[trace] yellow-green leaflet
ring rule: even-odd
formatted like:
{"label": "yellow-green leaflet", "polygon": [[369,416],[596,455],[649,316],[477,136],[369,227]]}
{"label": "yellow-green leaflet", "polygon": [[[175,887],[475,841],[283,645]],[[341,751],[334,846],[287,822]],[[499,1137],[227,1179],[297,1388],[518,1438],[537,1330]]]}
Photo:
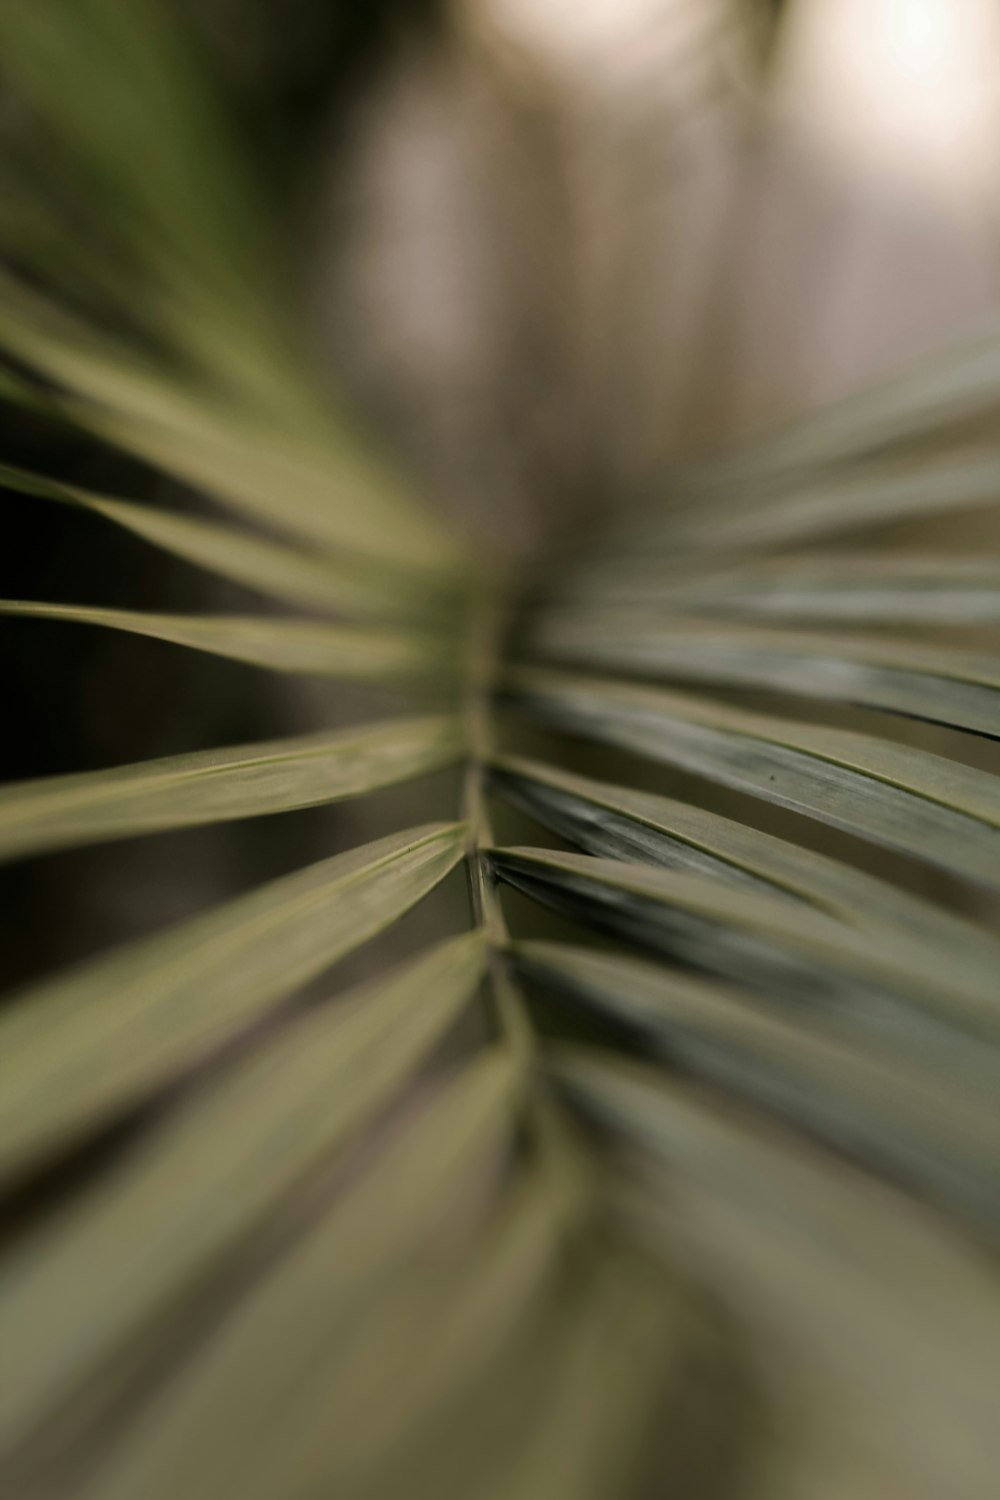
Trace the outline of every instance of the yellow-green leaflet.
{"label": "yellow-green leaflet", "polygon": [[396,1093],[477,990],[485,964],[485,948],[478,935],[471,934],[441,944],[386,975],[290,1021],[281,1033],[182,1103],[152,1137],[80,1203],[30,1238],[5,1269],[0,1296],[0,1345],[19,1372],[0,1409],[0,1446],[21,1437],[138,1331],[153,1322],[213,1263],[260,1222],[300,1180],[367,1123]]}
{"label": "yellow-green leaflet", "polygon": [[163,830],[265,815],[342,799],[412,778],[456,761],[462,750],[461,728],[455,717],[443,716],[393,720],[338,732],[186,754],[94,772],[16,783],[0,789],[0,861],[45,851]]}
{"label": "yellow-green leaflet", "polygon": [[456,865],[462,854],[463,825],[430,825],[389,837],[286,876],[153,937],[126,946],[18,994],[0,1013],[0,1175],[7,1176],[127,1107],[248,1026],[278,1000],[390,924],[424,896]]}
{"label": "yellow-green leaflet", "polygon": [[[280,1492],[284,1474],[308,1473],[310,1484],[322,1492],[348,1497],[397,1492],[395,1487],[413,1484],[435,1474],[439,1461],[451,1469],[449,1447],[462,1443],[469,1399],[475,1404],[492,1394],[491,1377],[540,1315],[560,1269],[560,1197],[533,1166],[520,1169],[471,1245],[465,1246],[457,1265],[446,1256],[399,1270],[372,1301],[364,1322],[330,1345],[312,1368],[309,1390],[285,1413],[278,1432],[272,1427],[245,1483],[244,1494],[258,1498]],[[475,1452],[474,1467],[479,1472],[484,1454]]]}
{"label": "yellow-green leaflet", "polygon": [[632,1493],[642,1480],[652,1422],[669,1376],[683,1367],[690,1321],[684,1314],[675,1284],[649,1258],[611,1248],[585,1275],[552,1327],[544,1364],[548,1376],[528,1428],[512,1448],[499,1480],[484,1490],[490,1500],[604,1500]]}
{"label": "yellow-green leaflet", "polygon": [[101,626],[153,638],[276,671],[336,678],[381,681],[425,676],[442,670],[445,660],[439,643],[431,637],[400,631],[363,629],[308,620],[218,615],[193,616],[145,613],[123,610],[15,601],[0,601],[0,614]]}
{"label": "yellow-green leaflet", "polygon": [[71,504],[94,513],[179,558],[266,595],[330,613],[360,614],[366,617],[393,617],[415,607],[419,600],[408,575],[381,571],[364,561],[317,549],[298,548],[251,531],[151,505],[102,496],[0,464],[0,483],[18,492]]}
{"label": "yellow-green leaflet", "polygon": [[307,434],[278,420],[282,412],[262,414],[219,399],[215,393],[179,381],[106,342],[61,310],[39,304],[30,289],[0,272],[0,337],[20,357],[71,392],[60,399],[60,409],[77,423],[239,511],[309,544],[360,556],[366,566],[386,565],[439,578],[453,573],[461,552],[444,528],[412,503],[406,490],[347,428],[319,416]]}
{"label": "yellow-green leaflet", "polygon": [[181,1491],[192,1500],[216,1500],[220,1494],[268,1495],[296,1490],[308,1473],[309,1452],[298,1454],[298,1473],[289,1472],[283,1436],[287,1425],[297,1435],[305,1418],[325,1404],[325,1386],[312,1386],[310,1376],[398,1279],[412,1273],[419,1247],[441,1227],[442,1215],[511,1145],[521,1079],[511,1054],[493,1050],[459,1068],[362,1176],[239,1306],[238,1315],[217,1332],[175,1386],[169,1386],[115,1448],[107,1467],[83,1493],[87,1500],[171,1500]]}
{"label": "yellow-green leaflet", "polygon": [[[297,348],[286,323],[290,294],[280,271],[268,212],[258,200],[246,162],[178,20],[165,7],[114,0],[76,0],[51,14],[32,0],[9,0],[0,10],[5,72],[18,93],[37,111],[50,140],[44,176],[109,195],[117,211],[82,248],[121,255],[122,285],[98,271],[99,290],[146,319],[157,345],[181,350],[182,374],[167,357],[158,370],[40,296],[27,280],[3,276],[4,338],[21,356],[71,392],[70,407],[84,424],[228,501],[302,536],[415,567],[454,563],[458,548],[386,461],[369,450],[347,420],[332,411],[308,358]],[[51,195],[38,197],[56,235],[69,231]]]}

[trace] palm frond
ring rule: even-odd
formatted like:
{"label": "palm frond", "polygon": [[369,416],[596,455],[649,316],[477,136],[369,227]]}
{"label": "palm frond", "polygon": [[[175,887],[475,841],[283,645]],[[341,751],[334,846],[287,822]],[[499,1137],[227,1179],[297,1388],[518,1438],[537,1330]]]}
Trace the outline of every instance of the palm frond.
{"label": "palm frond", "polygon": [[[416,1260],[448,1209],[463,1192],[468,1192],[510,1141],[520,1075],[512,1057],[495,1052],[471,1063],[442,1086],[407,1132],[387,1149],[378,1167],[331,1208],[272,1273],[237,1321],[231,1322],[152,1417],[148,1429],[122,1445],[101,1484],[101,1492],[111,1496],[170,1494],[176,1482],[190,1483],[196,1494],[215,1467],[221,1434],[229,1433],[223,1467],[229,1479],[258,1494],[271,1492],[293,1465],[300,1473],[315,1453],[316,1471],[298,1482],[331,1483],[338,1451],[321,1440],[329,1430],[331,1400],[342,1380],[341,1356],[364,1309],[376,1304],[400,1266]],[[277,1400],[273,1369],[280,1368],[285,1400]]]}
{"label": "palm frond", "polygon": [[997,1154],[994,1113],[987,1098],[969,1099],[960,1069],[949,1079],[941,1056],[933,1054],[929,1068],[902,1058],[903,1048],[892,1048],[885,1057],[830,1029],[812,1030],[800,1011],[772,1012],[748,1003],[744,994],[628,957],[611,956],[567,945],[532,943],[519,945],[515,956],[520,969],[537,983],[580,1004],[592,1006],[638,1031],[654,1054],[702,1080],[860,1161],[866,1168],[916,1188],[989,1234],[995,1233]]}
{"label": "palm frond", "polygon": [[408,678],[440,674],[441,653],[439,640],[410,631],[373,630],[310,620],[276,618],[271,616],[175,615],[23,601],[0,601],[0,614],[94,625],[140,635],[277,671],[361,681],[404,681]]}
{"label": "palm frond", "polygon": [[642,556],[696,552],[713,553],[797,546],[918,519],[945,519],[952,515],[995,510],[1000,474],[997,455],[982,443],[965,452],[930,458],[920,451],[895,459],[858,457],[857,465],[806,465],[800,470],[743,474],[742,461],[734,456],[731,470],[723,466],[677,472],[665,487],[672,501],[670,519],[642,520],[618,543],[627,565],[642,567]]}
{"label": "palm frond", "polygon": [[[161,1312],[167,1312],[214,1258],[221,1256],[278,1207],[315,1165],[363,1129],[433,1049],[434,1043],[473,998],[485,964],[485,947],[471,934],[441,945],[372,984],[299,1017],[261,1056],[253,1052],[167,1126],[110,1185],[100,1199],[58,1223],[16,1262],[10,1290],[0,1301],[4,1346],[18,1363],[19,1383],[4,1411],[5,1434],[44,1416],[54,1397],[72,1390]],[[41,1323],[57,1326],[65,1320],[76,1324],[71,1352],[62,1341],[37,1339]],[[89,1289],[84,1304],[77,1301],[83,1284]]]}
{"label": "palm frond", "polygon": [[567,591],[567,603],[646,606],[697,618],[717,616],[769,620],[897,626],[994,626],[1000,623],[1000,574],[991,558],[871,551],[787,555],[757,563],[738,562],[727,567],[681,567],[668,561],[642,568],[638,562],[628,575],[608,577],[606,571],[582,579],[576,589]]}
{"label": "palm frond", "polygon": [[[391,833],[323,858],[23,989],[0,1010],[1,1177],[19,1219],[3,1252],[0,1339],[17,1375],[0,1403],[0,1472],[24,1497],[396,1500],[616,1500],[651,1492],[727,1494],[717,1458],[748,1425],[769,1496],[799,1500],[829,1468],[848,1495],[937,1496],[948,1477],[921,1426],[939,1408],[978,1500],[1000,1457],[981,1399],[998,1377],[993,1261],[1000,1224],[1000,942],[982,916],[1000,882],[998,648],[884,633],[884,626],[991,627],[1000,619],[1000,555],[897,547],[886,523],[1000,506],[1000,448],[973,430],[1000,405],[1000,341],[993,331],[785,433],[670,476],[662,507],[522,569],[448,526],[328,393],[304,350],[271,233],[236,142],[174,19],[150,0],[10,0],[0,13],[4,76],[28,111],[23,212],[3,216],[0,339],[17,366],[0,393],[19,401],[38,381],[48,411],[235,513],[228,523],[3,466],[11,505],[68,504],[301,615],[191,615],[38,601],[0,604],[6,618],[97,625],[277,672],[405,688],[405,712],[293,736],[12,784],[0,791],[0,859],[308,809],[406,785]],[[472,916],[344,995],[307,1003],[301,989],[395,926],[462,865]],[[939,754],[902,743],[891,728],[862,733],[838,722],[854,706],[946,726]],[[729,1402],[746,1368],[775,1407],[776,1426],[738,1421]],[[433,823],[420,777],[450,767],[462,771],[459,804]],[[897,1376],[914,1415],[904,1442],[865,1384]],[[581,775],[580,741],[640,756],[647,774],[620,769]],[[498,821],[511,806],[574,847],[511,842]],[[529,926],[512,890],[572,925],[572,937]],[[78,259],[64,240],[81,187],[94,196]],[[779,693],[783,716],[721,700],[741,690]],[[909,884],[866,868],[878,849],[911,861]],[[927,869],[946,871],[950,903],[909,887]],[[851,835],[829,853],[811,847],[825,827]],[[849,551],[782,551],[840,535]],[[746,795],[749,811],[713,805],[720,788]],[[769,807],[799,815],[766,832]]]}
{"label": "palm frond", "polygon": [[548,618],[532,639],[531,650],[543,658],[618,670],[625,675],[666,680],[697,681],[724,687],[768,689],[797,696],[831,699],[938,723],[996,738],[1000,737],[1000,659],[985,654],[854,634],[832,635],[691,622],[659,612],[626,611],[560,614]]}
{"label": "palm frond", "polygon": [[955,1056],[972,1077],[996,1083],[995,1060],[979,1041],[993,1037],[997,1022],[990,1006],[962,1003],[949,988],[939,987],[918,963],[862,933],[850,933],[818,913],[790,910],[787,903],[759,893],[617,860],[528,847],[497,850],[493,858],[500,875],[514,886],[591,927],[604,928],[634,944],[668,954],[692,969],[715,973],[787,1005],[813,1005],[821,1009],[824,1021],[864,1031],[872,1046],[925,1055]]}
{"label": "palm frond", "polygon": [[454,716],[441,715],[412,719],[391,719],[367,727],[165,758],[115,769],[21,783],[0,790],[0,860],[158,831],[265,815],[333,802],[412,779],[459,761],[463,751],[461,724]]}
{"label": "palm frond", "polygon": [[13,491],[63,502],[93,513],[173,555],[226,580],[252,588],[268,598],[315,610],[322,614],[334,613],[354,617],[390,617],[418,607],[423,595],[406,595],[413,582],[407,573],[396,577],[382,569],[372,570],[355,560],[348,564],[329,553],[318,555],[304,549],[284,546],[275,539],[146,503],[141,505],[94,494],[4,465],[0,465],[0,484]]}
{"label": "palm frond", "polygon": [[532,716],[578,734],[623,747],[788,808],[988,886],[998,884],[997,837],[1000,826],[1000,788],[995,777],[946,758],[872,736],[735,709],[706,698],[632,686],[620,681],[569,677],[540,671],[512,673],[509,693]]}
{"label": "palm frond", "polygon": [[882,943],[919,960],[926,972],[940,972],[946,983],[990,1006],[1000,954],[1000,944],[990,932],[945,908],[858,869],[692,804],[574,775],[552,766],[508,757],[497,761],[492,782],[500,795],[587,853],[649,864],[759,890],[807,905],[852,927],[877,935]]}
{"label": "palm frond", "polygon": [[436,886],[462,855],[459,825],[415,829],[330,859],[278,880],[201,917],[49,980],[14,998],[0,1018],[4,1062],[2,1175],[8,1178],[76,1132],[88,1132],[167,1081],[265,1013],[271,1005],[391,923]]}

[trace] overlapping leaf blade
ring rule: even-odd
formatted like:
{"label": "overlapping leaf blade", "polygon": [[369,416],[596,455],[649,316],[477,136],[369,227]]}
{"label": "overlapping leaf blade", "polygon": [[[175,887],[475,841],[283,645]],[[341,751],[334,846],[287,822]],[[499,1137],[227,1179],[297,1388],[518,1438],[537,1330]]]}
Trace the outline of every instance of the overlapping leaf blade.
{"label": "overlapping leaf blade", "polygon": [[[693,482],[690,508],[679,513],[671,530],[675,547],[703,548],[707,552],[796,545],[889,524],[924,518],[932,519],[958,512],[994,510],[1000,505],[1000,460],[989,450],[912,466],[863,469],[859,472],[806,472],[786,481],[763,481],[757,489],[749,475],[732,487],[739,498],[727,507],[724,493],[711,495],[710,520],[698,482]],[[660,527],[660,535],[666,551],[666,535]]]}
{"label": "overlapping leaf blade", "polygon": [[1000,624],[1000,559],[896,554],[891,552],[793,556],[755,568],[748,565],[675,588],[670,581],[658,591],[659,602],[696,613],[737,615],[859,623],[978,626]]}
{"label": "overlapping leaf blade", "polygon": [[462,857],[462,825],[427,825],[329,859],[282,878],[162,933],[126,946],[22,992],[0,1014],[0,1055],[3,1071],[0,1176],[8,1178],[125,1109],[260,1018],[276,1002],[390,924],[436,886]]}
{"label": "overlapping leaf blade", "polygon": [[581,1050],[560,1049],[552,1064],[570,1099],[604,1127],[629,1220],[657,1239],[677,1238],[697,1272],[724,1289],[738,1325],[777,1356],[757,1388],[776,1424],[751,1460],[761,1462],[767,1494],[789,1500],[818,1485],[872,1500],[890,1490],[915,1500],[938,1500],[961,1470],[973,1495],[988,1496],[999,1450],[991,1397],[1000,1369],[1000,1318],[991,1259],[946,1221],[782,1129],[647,1068]]}
{"label": "overlapping leaf blade", "polygon": [[994,1001],[1000,964],[1000,944],[984,928],[856,868],[690,804],[573,775],[551,766],[506,757],[497,763],[493,780],[501,794],[590,854],[638,861],[762,890],[807,904],[876,937],[887,950],[919,964],[943,986],[960,991],[974,1004],[988,1006]]}
{"label": "overlapping leaf blade", "polygon": [[134,378],[130,376],[123,391],[115,379],[107,381],[108,395],[99,405],[92,400],[96,382],[88,375],[85,381],[88,398],[78,417],[96,432],[250,516],[325,549],[357,555],[365,566],[384,564],[440,580],[453,570],[462,553],[441,528],[412,505],[401,482],[385,474],[375,457],[365,456],[357,438],[323,433],[302,435],[223,411],[213,412],[202,399],[164,392],[154,385],[147,399],[137,399]]}
{"label": "overlapping leaf blade", "polygon": [[84,606],[0,600],[0,614],[100,626],[175,644],[275,671],[363,681],[403,680],[443,672],[448,660],[439,637],[400,629],[370,629],[315,621],[261,616],[160,614]]}
{"label": "overlapping leaf blade", "polygon": [[364,1126],[393,1096],[472,997],[485,969],[485,947],[476,934],[440,945],[381,978],[292,1022],[277,1039],[238,1062],[175,1115],[97,1191],[26,1243],[7,1269],[0,1297],[0,1342],[18,1369],[18,1382],[3,1403],[0,1447],[22,1435],[137,1331],[150,1324],[230,1247],[246,1234],[309,1172]]}
{"label": "overlapping leaf blade", "polygon": [[410,779],[454,762],[462,754],[462,727],[454,717],[445,715],[393,720],[337,732],[174,756],[112,769],[17,783],[0,789],[0,861],[56,849],[170,829],[264,815],[335,801]]}
{"label": "overlapping leaf blade", "polygon": [[407,595],[408,575],[391,574],[366,568],[363,560],[350,560],[325,552],[313,552],[230,526],[146,504],[136,504],[95,494],[0,464],[0,484],[20,492],[71,504],[92,512],[180,558],[268,596],[331,613],[360,614],[364,616],[394,616],[416,606],[418,597]]}
{"label": "overlapping leaf blade", "polygon": [[802,554],[749,562],[681,567],[676,561],[642,562],[615,571],[597,562],[577,568],[564,588],[564,603],[582,606],[641,605],[698,617],[738,617],[809,622],[921,626],[991,626],[1000,623],[1000,559],[968,555],[950,556],[872,551]]}
{"label": "overlapping leaf blade", "polygon": [[793,1009],[814,1010],[851,1034],[869,1037],[872,1045],[927,1060],[950,1055],[953,1065],[967,1070],[969,1084],[994,1089],[1000,1081],[1000,1005],[968,995],[927,973],[918,955],[884,947],[878,938],[848,929],[828,917],[759,892],[640,865],[542,849],[515,848],[496,850],[492,858],[501,877],[519,889],[569,915],[666,954],[682,964],[745,986]]}
{"label": "overlapping leaf blade", "polygon": [[626,611],[554,614],[542,622],[531,640],[531,650],[547,657],[590,667],[619,669],[629,675],[742,688],[759,688],[858,705],[936,722],[1000,739],[1000,658],[969,651],[950,650],[909,642],[852,635],[828,635],[698,623],[657,613]]}
{"label": "overlapping leaf blade", "polygon": [[696,697],[535,671],[511,676],[508,693],[531,714],[566,731],[614,744],[760,797],[988,886],[1000,887],[1000,780],[941,757],[857,733],[802,724],[759,713],[748,713]]}
{"label": "overlapping leaf blade", "polygon": [[329,1456],[325,1442],[317,1451],[308,1444],[310,1431],[323,1430],[332,1397],[325,1367],[344,1378],[338,1363],[345,1341],[388,1286],[416,1273],[414,1256],[440,1226],[442,1213],[479,1180],[512,1144],[520,1079],[510,1054],[491,1052],[462,1067],[404,1132],[398,1134],[374,1164],[281,1261],[186,1371],[184,1380],[171,1387],[116,1447],[92,1492],[103,1500],[124,1500],[140,1492],[151,1500],[176,1494],[178,1484],[195,1500],[208,1500],[222,1489],[254,1497],[274,1494],[294,1469],[305,1478],[314,1463],[318,1479]]}
{"label": "overlapping leaf blade", "polygon": [[680,1070],[789,1123],[963,1216],[988,1236],[1000,1232],[1000,1105],[988,1098],[973,1102],[963,1095],[964,1078],[936,1060],[933,1068],[899,1061],[833,1036],[814,1018],[770,1012],[748,1001],[745,995],[637,960],[567,945],[535,942],[517,945],[516,960],[524,976],[636,1026]]}
{"label": "overlapping leaf blade", "polygon": [[[227,500],[300,535],[413,567],[453,565],[459,549],[386,460],[369,449],[346,418],[335,416],[309,359],[296,345],[288,284],[278,266],[271,219],[258,201],[246,162],[178,20],[162,7],[124,0],[82,0],[71,6],[12,0],[0,16],[6,80],[31,107],[46,145],[45,177],[69,183],[69,201],[84,188],[99,209],[80,253],[63,256],[68,282],[80,265],[93,266],[99,307],[110,302],[145,339],[99,335],[82,319],[70,316],[26,278],[4,274],[0,288],[4,340],[27,363],[70,392],[68,408],[89,427]],[[34,195],[27,206],[52,220],[55,240],[69,237],[50,196]],[[136,355],[140,345],[157,349],[160,358]],[[13,243],[14,260],[27,247]]]}
{"label": "overlapping leaf blade", "polygon": [[216,393],[178,382],[134,355],[102,342],[87,326],[49,308],[35,306],[30,291],[0,274],[0,338],[20,359],[67,391],[57,404],[64,417],[211,495],[230,507],[311,545],[358,556],[364,568],[386,565],[439,581],[452,575],[463,554],[452,538],[410,499],[404,486],[353,436],[347,423],[313,415],[304,433],[297,418],[290,423],[220,400]]}

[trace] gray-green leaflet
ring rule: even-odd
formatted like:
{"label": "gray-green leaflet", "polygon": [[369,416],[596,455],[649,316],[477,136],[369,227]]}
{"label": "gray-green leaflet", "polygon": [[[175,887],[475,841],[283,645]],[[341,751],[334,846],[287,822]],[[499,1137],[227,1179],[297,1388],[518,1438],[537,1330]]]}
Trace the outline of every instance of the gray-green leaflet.
{"label": "gray-green leaflet", "polygon": [[[8,0],[0,9],[0,130],[12,162],[0,215],[0,435],[12,412],[33,441],[0,454],[4,521],[90,537],[64,599],[39,586],[14,547],[0,627],[56,724],[71,713],[31,664],[35,640],[128,642],[154,682],[199,664],[270,705],[310,704],[310,724],[199,737],[178,699],[174,740],[137,761],[94,746],[90,763],[31,768],[0,787],[0,863],[37,905],[72,880],[141,848],[164,873],[210,847],[230,849],[229,885],[182,916],[21,983],[0,1006],[0,1341],[11,1376],[0,1388],[0,1481],[35,1500],[645,1500],[653,1495],[780,1500],[991,1500],[999,1470],[1000,1313],[995,1256],[1000,1228],[1000,439],[1000,329],[987,328],[839,404],[716,454],[663,465],[642,509],[615,488],[604,514],[519,552],[461,520],[320,369],[293,285],[302,260],[288,203],[270,200],[227,101],[247,87],[167,0]],[[536,145],[558,102],[504,53],[488,24],[454,8],[455,49]],[[145,596],[140,569],[103,603],[85,560],[117,542],[200,585],[194,610]],[[696,33],[720,58],[762,19],[728,3]],[[247,827],[282,850],[268,874],[244,858]],[[555,276],[573,309],[582,263]],[[315,828],[309,859],[282,829]]]}

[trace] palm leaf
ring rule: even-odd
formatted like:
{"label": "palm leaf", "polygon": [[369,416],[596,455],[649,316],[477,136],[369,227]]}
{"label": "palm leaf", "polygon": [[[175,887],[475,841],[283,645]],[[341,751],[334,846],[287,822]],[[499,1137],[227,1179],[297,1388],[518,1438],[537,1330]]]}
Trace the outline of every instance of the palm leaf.
{"label": "palm leaf", "polygon": [[873,1046],[958,1059],[969,1075],[995,1087],[997,1058],[979,1039],[995,1041],[1000,1031],[1000,1011],[995,1002],[961,997],[943,980],[936,982],[917,959],[866,934],[849,931],[818,913],[796,909],[765,894],[621,861],[526,847],[497,850],[492,857],[500,875],[519,889],[573,916],[663,953],[681,964],[725,977],[792,1007],[814,1006],[847,1028],[864,1032]]}
{"label": "palm leaf", "polygon": [[239,511],[311,545],[359,557],[366,570],[380,564],[439,575],[453,568],[461,551],[441,537],[396,478],[384,474],[382,460],[353,452],[357,442],[346,423],[332,432],[313,421],[304,432],[297,426],[220,399],[215,392],[148,366],[133,353],[106,346],[75,320],[34,305],[30,289],[0,275],[0,335],[6,346],[66,393],[57,405],[67,418]]}
{"label": "palm leaf", "polygon": [[919,962],[924,972],[941,974],[943,982],[988,1005],[995,994],[995,978],[1000,960],[1000,944],[982,927],[867,873],[691,804],[571,775],[555,767],[509,758],[499,760],[493,778],[499,793],[588,853],[646,863],[767,891],[803,903],[873,935],[886,947]]}
{"label": "palm leaf", "polygon": [[441,653],[435,638],[401,631],[363,629],[317,621],[250,616],[157,614],[113,609],[17,601],[0,601],[0,614],[95,625],[164,641],[276,671],[365,681],[404,680],[415,675],[432,676],[440,669]]}
{"label": "palm leaf", "polygon": [[[772,1128],[746,1110],[707,1098],[680,1080],[667,1084],[652,1070],[568,1049],[554,1059],[556,1077],[606,1136],[622,1172],[624,1210],[656,1239],[664,1234],[668,1217],[684,1216],[687,1254],[700,1268],[730,1287],[745,1309],[744,1330],[766,1325],[781,1357],[763,1383],[763,1398],[773,1400],[774,1440],[762,1460],[768,1493],[789,1499],[819,1482],[867,1496],[878,1495],[889,1473],[900,1494],[932,1500],[955,1478],[955,1457],[946,1444],[920,1436],[923,1422],[940,1434],[962,1432],[971,1492],[988,1494],[995,1438],[989,1404],[978,1399],[997,1374],[995,1274],[973,1245],[949,1233],[947,1225],[899,1193],[874,1191],[870,1178],[849,1171],[789,1131]],[[888,1385],[895,1394],[888,1423],[882,1401]],[[930,1338],[935,1358],[919,1358]]]}
{"label": "palm leaf", "polygon": [[[19,1384],[4,1408],[4,1432],[29,1429],[68,1391],[178,1297],[282,1201],[303,1177],[345,1145],[398,1089],[472,997],[484,969],[484,946],[472,934],[441,946],[384,978],[294,1021],[263,1057],[251,1053],[159,1130],[140,1153],[110,1180],[100,1198],[30,1243],[11,1269],[0,1304],[4,1346],[19,1365]],[[38,1337],[43,1327],[73,1331],[72,1339]]]}
{"label": "palm leaf", "polygon": [[68,1134],[100,1124],[259,1019],[271,1005],[385,927],[424,896],[456,865],[462,849],[461,826],[430,826],[387,838],[282,878],[169,931],[131,945],[15,997],[0,1018],[4,1074],[2,1174],[23,1170],[28,1158],[53,1150]]}
{"label": "palm leaf", "polygon": [[228,580],[255,589],[266,596],[327,613],[374,615],[399,613],[405,607],[407,577],[367,571],[362,565],[347,566],[332,554],[316,555],[246,531],[159,508],[100,496],[0,464],[0,484],[22,493],[65,502],[96,514],[168,552]]}
{"label": "palm leaf", "polygon": [[576,591],[581,602],[635,605],[639,602],[685,615],[787,620],[915,626],[992,626],[1000,623],[1000,568],[989,558],[882,553],[872,552],[793,554],[764,562],[735,564],[729,567],[690,571],[668,563],[631,568],[629,578],[609,579],[600,571],[581,581]]}
{"label": "palm leaf", "polygon": [[509,692],[532,715],[588,737],[618,745],[765,799],[934,864],[967,879],[996,887],[999,879],[1000,790],[996,778],[945,758],[866,735],[745,712],[704,699],[605,681],[566,677],[537,671],[513,674]]}
{"label": "palm leaf", "polygon": [[454,717],[397,719],[359,729],[176,756],[116,769],[15,784],[0,791],[0,860],[150,832],[263,815],[335,801],[413,778],[459,760],[462,747],[460,727]]}
{"label": "palm leaf", "polygon": [[898,1054],[880,1058],[825,1029],[815,1031],[791,1014],[777,1014],[747,1003],[744,994],[638,961],[565,945],[530,943],[518,947],[517,964],[532,980],[639,1028],[667,1063],[793,1125],[799,1129],[960,1213],[988,1234],[995,1234],[1000,1210],[995,1116],[988,1102],[976,1105],[933,1069],[899,1065]]}
{"label": "palm leaf", "polygon": [[827,635],[696,623],[659,614],[628,613],[552,616],[532,636],[531,649],[546,658],[616,669],[630,676],[703,682],[722,687],[761,688],[799,696],[824,698],[900,714],[1000,738],[1000,658],[889,639],[850,635]]}
{"label": "palm leaf", "polygon": [[[408,717],[14,784],[0,791],[0,858],[309,808],[461,767],[457,821],[427,824],[426,791],[393,794],[402,830],[335,854],[22,990],[0,1010],[3,1115],[0,1167],[15,1225],[0,1255],[0,1337],[18,1376],[0,1405],[0,1469],[12,1493],[98,1500],[336,1495],[347,1500],[624,1500],[655,1492],[721,1495],[743,1484],[741,1432],[767,1495],[939,1496],[997,1472],[995,1275],[1000,1079],[999,951],[986,892],[1000,885],[996,648],[895,638],[883,626],[993,626],[1000,618],[1000,556],[906,551],[888,524],[997,507],[1000,451],[983,430],[1000,402],[995,329],[793,428],[668,474],[657,512],[608,524],[567,552],[501,559],[441,519],[323,385],[304,350],[278,244],[235,135],[175,15],[151,0],[11,0],[0,12],[4,81],[24,108],[26,161],[0,221],[0,343],[12,363],[0,393],[139,459],[239,518],[220,522],[1,466],[8,489],[85,510],[190,565],[302,610],[301,616],[170,615],[76,604],[2,603],[7,618],[101,625],[283,672],[406,687]],[[339,960],[391,929],[462,864],[468,885],[469,929],[377,973],[347,995],[307,1004],[299,992]],[[852,704],[974,732],[978,741],[942,735],[939,755],[837,725]],[[577,773],[576,739],[640,755],[646,791]],[[800,815],[781,839],[711,806],[720,786]],[[506,843],[493,830],[496,797],[584,852]],[[524,936],[513,890],[571,922],[579,941]],[[715,690],[781,692],[788,717],[718,702]],[[780,550],[869,530],[879,536],[836,553]],[[827,825],[852,835],[845,858],[813,849]],[[874,848],[903,854],[886,877],[860,867]],[[632,684],[634,675],[694,684],[690,693]],[[775,1418],[747,1418],[743,1383]],[[538,667],[538,657],[573,662],[577,676]],[[698,779],[683,795],[663,767]],[[915,889],[930,866],[951,880]],[[935,1447],[938,1412],[955,1428]]]}
{"label": "palm leaf", "polygon": [[945,517],[952,513],[995,509],[1000,499],[1000,465],[992,452],[942,460],[908,469],[863,470],[858,474],[808,473],[804,482],[762,483],[759,498],[749,486],[748,495],[729,507],[723,502],[717,524],[709,524],[696,498],[699,486],[692,485],[691,513],[678,516],[675,541],[709,548],[778,547],[914,519]]}
{"label": "palm leaf", "polygon": [[[517,1097],[518,1075],[509,1054],[486,1055],[445,1085],[373,1175],[357,1184],[301,1241],[268,1278],[239,1318],[208,1349],[182,1385],[130,1445],[125,1444],[100,1489],[109,1496],[168,1494],[176,1482],[190,1482],[192,1495],[208,1495],[211,1482],[248,1486],[248,1493],[267,1493],[290,1461],[301,1463],[310,1457],[309,1423],[326,1423],[331,1390],[323,1370],[338,1363],[338,1348],[367,1304],[379,1296],[402,1252],[407,1259],[433,1234],[445,1205],[482,1173],[511,1140],[511,1100]],[[231,1432],[218,1467],[220,1433]],[[272,1350],[267,1362],[255,1357],[262,1346]]]}

